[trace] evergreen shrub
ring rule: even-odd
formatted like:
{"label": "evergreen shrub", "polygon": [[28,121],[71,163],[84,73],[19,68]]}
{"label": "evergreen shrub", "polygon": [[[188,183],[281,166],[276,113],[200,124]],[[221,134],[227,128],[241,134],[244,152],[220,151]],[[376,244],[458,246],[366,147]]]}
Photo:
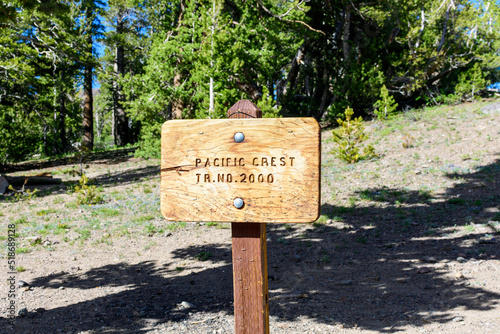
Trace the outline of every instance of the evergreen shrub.
{"label": "evergreen shrub", "polygon": [[361,160],[373,158],[377,156],[373,147],[370,144],[364,147],[361,154],[360,151],[361,143],[365,141],[368,137],[364,131],[364,127],[362,117],[352,118],[354,111],[349,106],[345,111],[345,121],[338,117],[337,121],[340,126],[333,131],[333,140],[336,146],[332,151],[338,158],[348,163],[355,163]]}

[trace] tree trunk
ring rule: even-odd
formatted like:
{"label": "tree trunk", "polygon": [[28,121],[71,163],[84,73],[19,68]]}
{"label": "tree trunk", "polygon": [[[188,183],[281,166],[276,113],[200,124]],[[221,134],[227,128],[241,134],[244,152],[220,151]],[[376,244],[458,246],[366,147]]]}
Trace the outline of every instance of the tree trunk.
{"label": "tree trunk", "polygon": [[309,107],[308,113],[314,117],[319,121],[324,109],[326,108],[326,102],[328,94],[329,85],[328,84],[328,72],[326,66],[325,60],[322,55],[318,55],[316,62],[316,77],[314,81],[315,82],[314,93],[313,93]]}
{"label": "tree trunk", "polygon": [[[129,131],[128,118],[123,107],[124,96],[123,93],[123,88],[118,81],[125,75],[124,47],[121,45],[117,45],[116,49],[114,69],[115,75],[113,86],[114,86],[114,105],[115,133],[115,144],[118,146],[123,146],[129,143]],[[123,31],[123,12],[119,11],[117,15],[117,20],[116,33],[120,35]]]}
{"label": "tree trunk", "polygon": [[[172,115],[173,119],[182,119],[182,113],[184,108],[184,104],[180,98],[175,98],[172,103]],[[181,82],[181,76],[178,72],[174,77],[174,86],[176,89],[180,88]]]}
{"label": "tree trunk", "polygon": [[323,73],[323,89],[320,106],[319,105],[318,111],[315,117],[317,121],[320,121],[323,116],[325,113],[327,106],[328,108],[327,102],[329,95],[330,97],[329,90],[329,86],[328,81],[329,75],[327,67],[324,64]]}
{"label": "tree trunk", "polygon": [[66,108],[66,91],[64,87],[65,81],[65,70],[64,67],[61,71],[61,80],[62,86],[59,95],[59,101],[60,99],[59,108],[59,125],[58,123],[59,131],[59,137],[63,152],[66,152],[68,149],[68,143],[66,133],[66,127],[65,118],[67,113]]}
{"label": "tree trunk", "polygon": [[93,105],[92,82],[92,65],[87,64],[84,69],[83,108],[83,131],[82,146],[89,150],[93,150]]}
{"label": "tree trunk", "polygon": [[345,63],[348,64],[350,63],[351,53],[350,35],[351,15],[351,5],[349,4],[345,7],[344,14],[343,32],[342,39],[342,44],[344,60]]}
{"label": "tree trunk", "polygon": [[303,62],[303,58],[305,57],[305,53],[309,44],[306,40],[299,48],[293,60],[288,74],[286,79],[280,81],[276,88],[277,94],[278,104],[281,98],[287,94],[288,90],[294,90],[300,67]]}
{"label": "tree trunk", "polygon": [[[83,129],[82,148],[93,150],[93,144],[94,140],[93,135],[93,103],[92,80],[92,76],[93,66],[91,62],[92,59],[87,59],[87,60],[84,66],[83,100]],[[86,40],[87,44],[87,52],[89,53],[89,57],[92,58],[93,44],[92,39],[92,13],[89,7],[86,11],[86,23],[88,27]]]}
{"label": "tree trunk", "polygon": [[450,10],[452,5],[450,4],[446,11],[446,15],[442,31],[442,35],[437,50],[437,54],[439,54],[440,53],[445,42],[446,32],[447,28],[447,24],[449,19]]}

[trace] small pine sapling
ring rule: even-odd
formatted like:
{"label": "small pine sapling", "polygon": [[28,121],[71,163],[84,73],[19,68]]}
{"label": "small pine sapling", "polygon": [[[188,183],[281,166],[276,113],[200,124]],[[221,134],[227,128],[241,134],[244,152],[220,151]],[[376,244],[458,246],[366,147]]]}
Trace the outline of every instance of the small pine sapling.
{"label": "small pine sapling", "polygon": [[362,117],[352,118],[354,113],[352,108],[348,107],[345,111],[345,120],[337,119],[339,126],[337,129],[333,130],[333,140],[336,144],[336,148],[332,152],[340,159],[348,163],[355,163],[361,160],[373,158],[377,156],[374,149],[370,144],[363,148],[363,153],[360,153],[360,144],[368,138],[367,134],[364,131],[364,127],[362,121]]}
{"label": "small pine sapling", "polygon": [[484,73],[479,63],[476,63],[473,68],[472,68],[466,72],[460,74],[458,83],[455,87],[455,92],[465,101],[476,98],[475,97],[480,91],[485,89],[490,83],[486,78],[486,73]]}
{"label": "small pine sapling", "polygon": [[77,195],[77,204],[98,204],[103,202],[103,197],[99,193],[99,191],[96,186],[88,184],[89,180],[84,173],[82,175],[80,181],[79,180],[80,185],[75,187],[75,192]]}
{"label": "small pine sapling", "polygon": [[388,90],[384,84],[381,89],[381,99],[376,101],[374,105],[374,113],[377,115],[378,119],[388,119],[396,113],[396,109],[398,105],[395,101],[394,97],[390,95]]}

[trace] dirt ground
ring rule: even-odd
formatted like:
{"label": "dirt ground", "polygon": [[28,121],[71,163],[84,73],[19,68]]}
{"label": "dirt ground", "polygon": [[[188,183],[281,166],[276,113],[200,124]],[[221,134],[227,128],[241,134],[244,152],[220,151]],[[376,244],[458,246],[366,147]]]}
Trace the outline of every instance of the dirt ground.
{"label": "dirt ground", "polygon": [[[343,163],[332,154],[331,129],[322,132],[322,217],[314,224],[267,224],[267,235],[271,333],[500,333],[500,101],[490,101],[457,106],[411,111],[394,120],[366,122],[367,131],[379,157],[351,165]],[[11,275],[16,279],[16,316],[13,327],[8,319],[9,283],[0,290],[0,333],[234,333],[230,225],[214,223],[167,223],[159,213],[159,161],[136,159],[128,152],[110,159],[103,157],[79,164],[69,160],[63,165],[31,169],[25,165],[13,166],[7,175],[31,175],[47,171],[64,181],[59,185],[28,187],[24,190],[39,189],[33,196],[26,190],[23,196],[10,193],[0,198],[1,243],[0,280],[5,283]],[[81,169],[92,180],[103,200],[103,204],[78,204],[76,187]],[[16,274],[9,274],[7,243],[7,224],[16,224]]]}

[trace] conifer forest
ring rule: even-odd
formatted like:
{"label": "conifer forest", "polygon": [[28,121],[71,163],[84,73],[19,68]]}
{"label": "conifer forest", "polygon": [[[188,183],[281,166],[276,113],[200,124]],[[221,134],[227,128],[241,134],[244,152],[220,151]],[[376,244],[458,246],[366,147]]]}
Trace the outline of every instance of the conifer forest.
{"label": "conifer forest", "polygon": [[86,0],[75,1],[53,0],[15,0],[0,3],[0,164],[16,162],[36,156],[51,157],[84,150],[102,150],[114,147],[135,146],[140,157],[159,156],[160,128],[166,120],[184,118],[224,118],[228,108],[241,99],[252,100],[263,112],[264,117],[311,117],[334,125],[349,107],[357,117],[383,117],[428,105],[450,104],[486,97],[500,80],[500,2],[463,0],[340,1],[324,0]]}

